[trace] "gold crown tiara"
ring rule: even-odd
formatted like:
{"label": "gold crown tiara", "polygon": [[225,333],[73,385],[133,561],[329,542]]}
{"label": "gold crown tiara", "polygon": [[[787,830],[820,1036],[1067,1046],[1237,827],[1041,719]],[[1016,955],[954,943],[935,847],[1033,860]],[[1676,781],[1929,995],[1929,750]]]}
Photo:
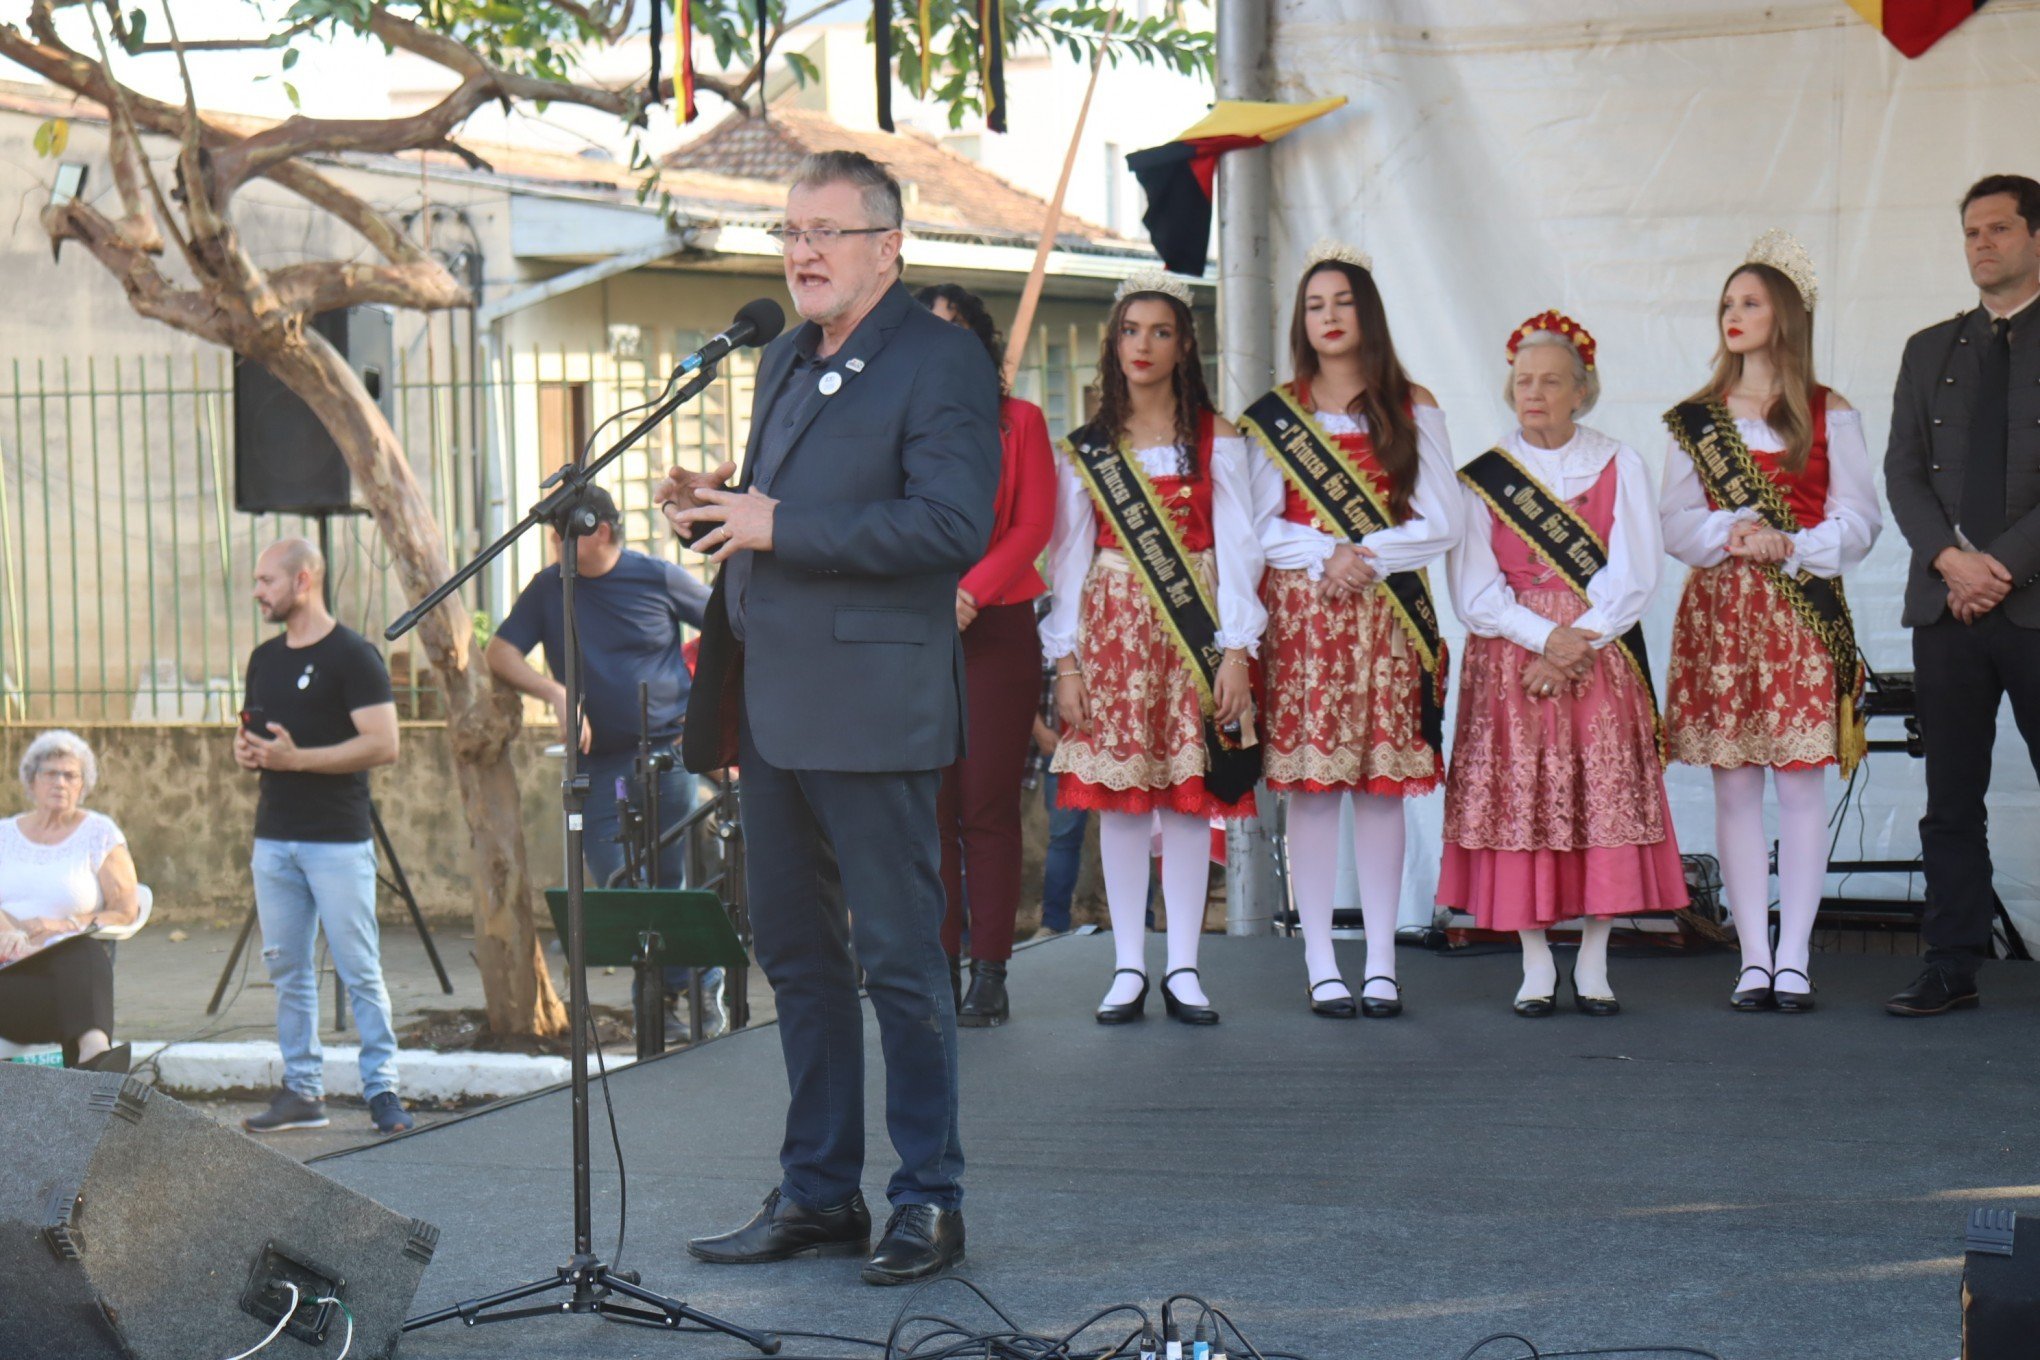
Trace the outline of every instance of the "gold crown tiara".
{"label": "gold crown tiara", "polygon": [[1326,235],[1318,239],[1307,253],[1304,267],[1307,272],[1321,264],[1335,261],[1354,266],[1372,273],[1372,259],[1365,252]]}
{"label": "gold crown tiara", "polygon": [[1157,293],[1173,298],[1188,307],[1193,305],[1193,296],[1187,284],[1162,269],[1149,267],[1136,271],[1126,276],[1117,287],[1114,296],[1115,304],[1130,296],[1143,293]]}
{"label": "gold crown tiara", "polygon": [[1776,269],[1793,282],[1809,312],[1815,307],[1818,297],[1818,280],[1811,258],[1803,244],[1788,232],[1775,228],[1765,232],[1753,242],[1745,258],[1744,264],[1763,264]]}

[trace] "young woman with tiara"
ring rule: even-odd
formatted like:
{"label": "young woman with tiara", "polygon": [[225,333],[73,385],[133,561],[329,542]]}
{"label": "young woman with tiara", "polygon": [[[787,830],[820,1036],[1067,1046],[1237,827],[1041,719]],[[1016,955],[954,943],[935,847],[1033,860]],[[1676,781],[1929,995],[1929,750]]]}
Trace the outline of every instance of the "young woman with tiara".
{"label": "young woman with tiara", "polygon": [[1554,1014],[1558,976],[1546,929],[1565,920],[1580,922],[1580,945],[1572,976],[1575,1006],[1590,1016],[1613,1016],[1620,1010],[1607,976],[1608,943],[1616,916],[1678,909],[1688,901],[1662,775],[1662,741],[1639,622],[1660,578],[1662,545],[1653,489],[1640,455],[1619,441],[1578,423],[1600,394],[1594,340],[1576,321],[1549,311],[1520,325],[1507,344],[1512,370],[1504,392],[1520,427],[1462,469],[1461,533],[1450,559],[1454,607],[1470,633],[1461,662],[1460,697],[1447,788],[1438,902],[1471,912],[1482,929],[1518,932],[1523,945],[1523,979],[1513,1009],[1536,1019]]}
{"label": "young woman with tiara", "polygon": [[[1320,241],[1309,253],[1295,296],[1289,337],[1293,379],[1250,404],[1240,423],[1261,445],[1252,465],[1254,504],[1268,570],[1261,589],[1269,620],[1263,653],[1265,774],[1269,790],[1287,793],[1286,833],[1291,879],[1304,941],[1311,1011],[1336,1019],[1393,1017],[1402,1010],[1395,963],[1395,934],[1404,857],[1404,798],[1433,790],[1442,779],[1441,731],[1447,660],[1425,569],[1453,544],[1458,491],[1443,414],[1428,391],[1412,383],[1398,360],[1368,257],[1338,242]],[[1355,853],[1367,955],[1359,1007],[1339,972],[1332,946],[1332,899],[1338,864],[1341,802],[1353,796]]]}
{"label": "young woman with tiara", "polygon": [[[1777,230],[1760,237],[1723,286],[1717,310],[1718,346],[1709,383],[1664,417],[1672,435],[1660,505],[1667,551],[1691,567],[1674,624],[1666,721],[1672,759],[1713,768],[1717,854],[1741,949],[1741,967],[1729,1004],[1735,1010],[1811,1011],[1810,938],[1827,871],[1826,769],[1837,764],[1847,776],[1865,749],[1858,701],[1863,677],[1841,578],[1868,554],[1882,525],[1860,414],[1815,379],[1811,342],[1817,279],[1801,243]],[[1769,930],[1769,873],[1763,807],[1767,768],[1779,802],[1779,929],[1774,953]]]}
{"label": "young woman with tiara", "polygon": [[1064,734],[1053,759],[1061,805],[1100,812],[1100,846],[1118,967],[1096,1018],[1103,1024],[1140,1019],[1149,988],[1144,942],[1151,834],[1159,813],[1168,950],[1162,988],[1168,1014],[1191,1025],[1217,1022],[1196,967],[1207,892],[1211,817],[1252,813],[1250,662],[1266,618],[1256,592],[1262,565],[1248,500],[1245,441],[1214,410],[1206,390],[1188,288],[1159,270],[1144,270],[1120,285],[1101,346],[1098,417],[1063,441],[1049,563],[1053,608],[1040,627]]}

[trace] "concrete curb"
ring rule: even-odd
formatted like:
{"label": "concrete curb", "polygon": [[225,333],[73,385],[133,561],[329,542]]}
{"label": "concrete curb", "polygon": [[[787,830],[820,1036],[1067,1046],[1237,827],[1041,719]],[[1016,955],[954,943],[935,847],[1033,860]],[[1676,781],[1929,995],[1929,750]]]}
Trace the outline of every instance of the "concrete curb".
{"label": "concrete curb", "polygon": [[[399,1092],[408,1101],[461,1104],[523,1095],[568,1081],[570,1063],[563,1057],[399,1049],[397,1057]],[[175,1096],[211,1096],[239,1092],[270,1093],[282,1086],[283,1062],[276,1042],[135,1042],[134,1066],[150,1063],[154,1084]],[[323,1045],[325,1093],[330,1096],[361,1096],[358,1045]],[[604,1055],[612,1072],[633,1062],[635,1056],[627,1052]]]}

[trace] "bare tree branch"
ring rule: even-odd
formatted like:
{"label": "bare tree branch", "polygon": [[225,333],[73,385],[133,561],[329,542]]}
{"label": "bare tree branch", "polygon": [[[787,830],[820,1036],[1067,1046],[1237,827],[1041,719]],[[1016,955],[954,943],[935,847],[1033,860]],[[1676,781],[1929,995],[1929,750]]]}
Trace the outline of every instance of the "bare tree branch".
{"label": "bare tree branch", "polygon": [[[117,96],[115,107],[109,110],[109,158],[117,191],[125,213],[117,228],[130,243],[151,254],[160,254],[164,248],[162,235],[141,197],[144,183],[173,234],[177,234],[175,223],[143,149],[121,86],[110,78],[110,55],[95,11],[88,10],[102,70],[106,72]],[[188,244],[178,235],[179,251],[189,257]]]}
{"label": "bare tree branch", "polygon": [[89,250],[123,287],[133,308],[140,314],[216,344],[230,345],[231,317],[203,292],[173,288],[161,273],[149,253],[124,237],[118,226],[81,199],[45,208],[41,222],[54,239],[75,239]]}
{"label": "bare tree branch", "polygon": [[439,262],[430,258],[405,266],[328,262],[284,266],[270,271],[269,283],[280,303],[289,311],[311,314],[364,304],[378,304],[424,310],[437,310],[468,305],[471,299],[467,289]]}
{"label": "bare tree branch", "polygon": [[358,233],[380,254],[394,266],[408,266],[431,258],[404,231],[371,205],[325,176],[300,162],[288,162],[270,168],[265,174],[268,179],[317,207],[330,213]]}

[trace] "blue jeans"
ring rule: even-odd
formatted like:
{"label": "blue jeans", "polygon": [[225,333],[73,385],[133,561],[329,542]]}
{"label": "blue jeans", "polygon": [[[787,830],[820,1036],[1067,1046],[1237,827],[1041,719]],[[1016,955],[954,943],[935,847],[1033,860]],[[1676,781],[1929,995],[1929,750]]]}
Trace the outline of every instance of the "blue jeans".
{"label": "blue jeans", "polygon": [[1063,809],[1056,804],[1057,775],[1045,772],[1043,781],[1048,820],[1048,840],[1044,861],[1042,903],[1042,928],[1063,933],[1070,929],[1073,897],[1080,874],[1088,812],[1082,809]]}
{"label": "blue jeans", "polygon": [[318,1028],[318,987],[314,948],[323,928],[337,976],[348,991],[360,1040],[360,1071],[363,1097],[370,1098],[395,1089],[397,1045],[379,957],[379,931],[375,916],[376,855],[371,841],[328,843],[258,839],[254,842],[252,869],[265,966],[276,991],[278,1038],[284,1061],[284,1086],[303,1096],[323,1099],[323,1061]]}
{"label": "blue jeans", "polygon": [[[634,767],[637,754],[634,750],[583,757],[591,788],[584,811],[583,854],[589,888],[601,888],[624,863],[624,850],[615,839],[620,825],[615,791],[617,779],[624,779],[635,796]],[[693,807],[695,793],[694,777],[678,766],[677,751],[675,767],[661,774],[659,781],[659,815],[663,830],[683,819]],[[658,885],[670,888],[684,886],[684,844],[677,842],[661,851],[658,866]],[[664,988],[670,996],[686,989],[691,978],[691,969],[671,966],[665,970]]]}

